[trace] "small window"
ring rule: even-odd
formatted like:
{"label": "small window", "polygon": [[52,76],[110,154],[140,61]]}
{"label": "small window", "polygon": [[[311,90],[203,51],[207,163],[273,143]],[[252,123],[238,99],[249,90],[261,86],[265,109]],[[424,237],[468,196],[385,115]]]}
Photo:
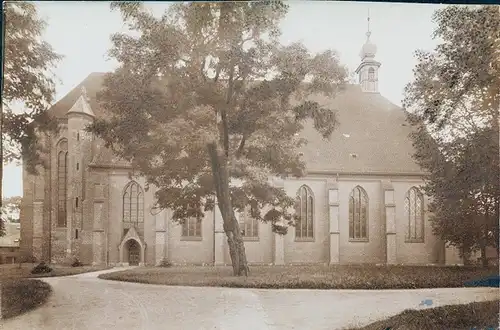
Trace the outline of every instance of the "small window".
{"label": "small window", "polygon": [[201,238],[202,237],[201,230],[201,219],[198,219],[194,217],[192,217],[187,219],[183,222],[182,229],[182,236],[185,237],[197,237]]}
{"label": "small window", "polygon": [[79,233],[78,229],[75,229],[75,239],[78,239],[79,235]]}
{"label": "small window", "polygon": [[374,81],[375,79],[375,72],[374,68],[369,68],[368,73],[368,77],[369,81]]}
{"label": "small window", "polygon": [[79,163],[77,162],[76,166],[76,170],[79,170]]}
{"label": "small window", "polygon": [[79,204],[79,199],[77,196],[75,199],[75,207],[78,208]]}
{"label": "small window", "polygon": [[258,230],[258,220],[254,219],[251,215],[251,213],[250,206],[247,206],[244,211],[240,213],[239,218],[239,225],[241,230],[241,234],[244,238],[257,239],[258,239],[259,235]]}
{"label": "small window", "polygon": [[80,135],[78,131],[76,137],[77,141],[81,140],[80,139]]}

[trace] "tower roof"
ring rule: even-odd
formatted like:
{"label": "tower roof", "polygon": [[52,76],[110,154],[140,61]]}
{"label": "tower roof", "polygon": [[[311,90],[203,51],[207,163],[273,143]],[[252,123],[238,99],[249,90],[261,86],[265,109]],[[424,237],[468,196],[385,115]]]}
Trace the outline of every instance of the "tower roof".
{"label": "tower roof", "polygon": [[377,49],[376,45],[370,41],[371,32],[370,29],[370,15],[369,10],[368,8],[367,25],[367,30],[366,35],[367,39],[360,52],[360,56],[362,60],[362,61],[366,59],[373,59],[376,53]]}
{"label": "tower roof", "polygon": [[87,92],[85,86],[81,86],[81,94],[80,96],[73,105],[67,113],[68,114],[75,113],[89,115],[87,116],[95,117],[95,115],[91,108],[87,94]]}
{"label": "tower roof", "polygon": [[366,33],[367,39],[365,43],[362,47],[360,54],[361,59],[364,60],[369,58],[371,59],[375,57],[377,50],[377,46],[373,43],[372,43],[370,39],[371,34],[370,30]]}

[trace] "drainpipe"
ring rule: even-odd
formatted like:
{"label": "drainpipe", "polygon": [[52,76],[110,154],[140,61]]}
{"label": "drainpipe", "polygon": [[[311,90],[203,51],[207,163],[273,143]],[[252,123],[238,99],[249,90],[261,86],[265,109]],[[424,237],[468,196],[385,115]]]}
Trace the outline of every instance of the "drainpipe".
{"label": "drainpipe", "polygon": [[213,240],[213,264],[215,267],[216,259],[216,234],[215,230],[216,220],[216,216],[215,207],[217,207],[214,202],[213,217],[213,234],[212,232]]}

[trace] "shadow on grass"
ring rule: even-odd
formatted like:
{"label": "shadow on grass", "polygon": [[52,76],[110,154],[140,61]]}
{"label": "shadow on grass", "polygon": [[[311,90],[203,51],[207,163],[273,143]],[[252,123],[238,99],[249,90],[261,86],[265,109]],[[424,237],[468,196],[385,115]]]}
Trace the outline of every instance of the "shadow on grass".
{"label": "shadow on grass", "polygon": [[499,311],[499,305],[500,299],[495,301],[479,302],[461,305],[452,305],[420,310],[406,310],[399,314],[388,319],[376,322],[360,328],[354,328],[349,330],[379,330],[383,329],[398,330],[424,330],[447,329],[467,330],[474,329],[498,329]]}
{"label": "shadow on grass", "polygon": [[1,307],[2,318],[7,319],[25,313],[42,305],[46,302],[52,293],[52,289],[50,285],[40,280],[34,279],[13,279],[2,282],[1,295],[2,302]]}

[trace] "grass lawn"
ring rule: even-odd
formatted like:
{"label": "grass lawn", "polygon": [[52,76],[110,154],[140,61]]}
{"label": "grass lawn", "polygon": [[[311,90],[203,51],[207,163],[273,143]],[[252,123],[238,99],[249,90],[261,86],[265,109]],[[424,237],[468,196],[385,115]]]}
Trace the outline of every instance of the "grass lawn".
{"label": "grass lawn", "polygon": [[401,330],[424,330],[447,329],[467,330],[474,329],[498,329],[499,315],[499,305],[500,299],[495,301],[479,302],[461,305],[453,305],[427,309],[419,310],[407,310],[397,315],[385,320],[373,323],[364,327],[351,330],[378,330],[382,329]]}
{"label": "grass lawn", "polygon": [[2,287],[1,294],[2,304],[1,312],[4,319],[16,316],[27,312],[45,303],[50,296],[52,290],[50,285],[38,279],[31,279],[22,278],[18,279],[10,279],[1,283]]}
{"label": "grass lawn", "polygon": [[137,268],[130,270],[99,275],[99,278],[113,280],[167,285],[208,286],[262,288],[350,289],[407,289],[445,287],[462,287],[465,281],[477,279],[490,275],[498,274],[498,268],[438,267],[410,266],[362,266],[340,265],[336,266],[316,265],[302,266],[251,266],[249,278],[241,277],[232,277],[232,267],[197,267],[193,266],[164,268],[156,267]]}
{"label": "grass lawn", "polygon": [[48,265],[52,268],[52,272],[48,273],[40,274],[31,274],[31,270],[38,264],[25,263],[20,266],[19,264],[8,264],[0,265],[0,280],[24,278],[54,277],[55,276],[66,276],[79,274],[89,272],[102,270],[111,268],[112,267],[100,266],[90,266],[74,267],[58,265]]}
{"label": "grass lawn", "polygon": [[70,267],[68,266],[50,265],[52,272],[43,274],[31,274],[31,270],[38,264],[30,264],[26,263],[21,265],[17,264],[10,264],[0,265],[0,281],[2,288],[0,298],[2,301],[1,308],[2,318],[8,318],[13,317],[27,312],[45,303],[50,296],[52,291],[50,285],[42,281],[34,278],[72,275],[106,269],[110,267],[96,266]]}

